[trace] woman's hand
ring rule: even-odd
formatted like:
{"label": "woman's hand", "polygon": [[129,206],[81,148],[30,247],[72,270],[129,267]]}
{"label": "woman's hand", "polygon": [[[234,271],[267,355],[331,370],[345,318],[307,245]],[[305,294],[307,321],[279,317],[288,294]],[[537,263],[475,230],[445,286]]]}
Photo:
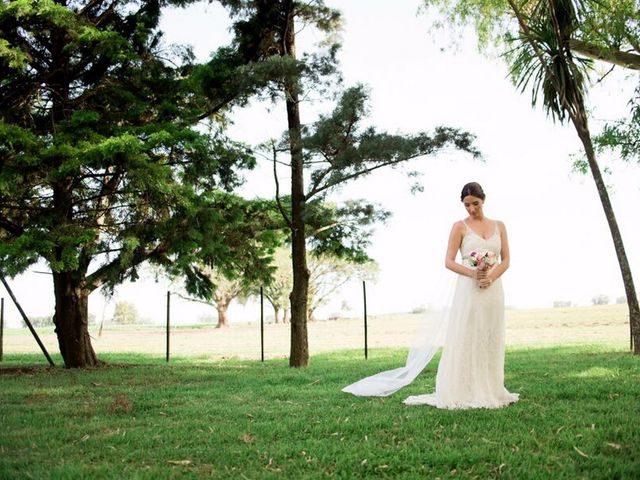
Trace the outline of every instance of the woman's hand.
{"label": "woman's hand", "polygon": [[477,282],[479,288],[488,288],[492,284],[493,280],[489,274],[489,270],[481,269],[483,270],[477,269],[479,270],[475,270],[475,274],[474,277]]}

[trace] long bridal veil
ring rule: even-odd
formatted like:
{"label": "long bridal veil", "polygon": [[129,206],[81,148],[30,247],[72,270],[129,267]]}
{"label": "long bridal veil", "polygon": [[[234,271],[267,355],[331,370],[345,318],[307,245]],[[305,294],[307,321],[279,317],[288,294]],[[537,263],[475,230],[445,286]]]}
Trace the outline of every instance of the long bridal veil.
{"label": "long bridal veil", "polygon": [[436,287],[437,293],[429,295],[432,299],[431,306],[423,316],[419,330],[410,347],[404,367],[381,372],[362,379],[342,389],[342,391],[359,396],[389,396],[412,382],[428,364],[441,346],[443,346],[448,323],[455,274],[445,271],[441,275]]}

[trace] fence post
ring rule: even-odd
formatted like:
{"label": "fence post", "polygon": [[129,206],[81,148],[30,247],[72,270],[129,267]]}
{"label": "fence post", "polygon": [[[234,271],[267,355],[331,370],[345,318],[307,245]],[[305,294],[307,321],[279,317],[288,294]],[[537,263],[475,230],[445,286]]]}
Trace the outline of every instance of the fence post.
{"label": "fence post", "polygon": [[166,310],[166,362],[169,363],[170,349],[170,298],[171,294],[170,291],[167,291]]}
{"label": "fence post", "polygon": [[261,337],[261,362],[264,362],[264,305],[263,298],[264,300],[263,292],[263,288],[261,285],[260,290],[260,321],[261,329],[260,327]]}
{"label": "fence post", "polygon": [[4,318],[4,297],[0,298],[0,361],[4,360],[3,359],[3,340]]}
{"label": "fence post", "polygon": [[366,287],[366,283],[367,282],[363,281],[363,292],[364,314],[364,349],[365,359],[368,359],[368,329],[367,308]]}

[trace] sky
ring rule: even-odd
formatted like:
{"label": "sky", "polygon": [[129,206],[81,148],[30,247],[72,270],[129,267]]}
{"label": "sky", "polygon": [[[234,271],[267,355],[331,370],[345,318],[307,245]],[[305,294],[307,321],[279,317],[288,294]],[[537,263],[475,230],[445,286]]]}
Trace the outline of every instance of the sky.
{"label": "sky", "polygon": [[[515,308],[550,307],[557,299],[578,305],[590,305],[593,297],[604,293],[614,301],[625,294],[611,238],[593,179],[572,172],[572,161],[580,156],[581,145],[572,126],[553,123],[541,108],[532,109],[530,93],[517,91],[509,79],[507,66],[501,59],[478,52],[472,31],[444,32],[433,30],[430,16],[418,13],[420,2],[413,0],[333,0],[325,3],[342,11],[344,21],[340,58],[345,87],[362,82],[370,91],[370,125],[391,133],[415,133],[443,125],[462,128],[476,134],[483,162],[452,150],[412,161],[406,169],[420,171],[423,193],[410,193],[411,180],[400,170],[382,170],[350,184],[332,195],[333,199],[363,198],[378,203],[393,214],[389,222],[376,228],[368,254],[381,266],[378,281],[367,285],[368,313],[406,312],[439,300],[444,282],[452,277],[443,269],[446,244],[452,223],[467,216],[459,198],[461,187],[469,181],[478,181],[486,192],[485,216],[504,221],[509,235],[511,266],[503,278],[507,306]],[[225,11],[213,4],[167,13],[162,21],[167,42],[190,44],[201,61],[231,38]],[[612,172],[605,176],[636,283],[640,282],[640,230],[636,226],[640,192],[640,167],[602,157],[602,166],[608,165]],[[90,296],[90,310],[98,319],[111,314],[116,301],[134,301],[142,318],[162,322],[167,284],[146,276],[135,284],[123,284],[107,302],[98,291]],[[625,115],[628,110],[627,102],[638,78],[616,69],[604,81],[591,87],[588,99],[593,132],[599,131],[605,123]],[[256,102],[231,114],[230,137],[252,144],[280,136],[286,125],[284,106]],[[50,276],[34,272],[47,269],[41,264],[10,282],[28,314],[39,316],[53,313],[53,296]],[[270,161],[260,160],[255,171],[247,173],[243,195],[272,197],[275,191]],[[344,302],[351,308],[341,313],[353,316],[361,313],[361,284],[353,281],[323,311],[325,315],[339,311]],[[329,112],[333,103],[312,93],[302,107],[302,123],[312,123],[319,113]],[[185,303],[177,305],[184,323],[215,314],[212,309]],[[255,319],[256,304],[231,306],[231,321]],[[308,28],[298,33],[298,50],[304,50],[322,38]],[[287,171],[280,171],[281,186],[288,182]],[[5,299],[8,318],[17,318]],[[597,66],[602,75],[608,68]]]}

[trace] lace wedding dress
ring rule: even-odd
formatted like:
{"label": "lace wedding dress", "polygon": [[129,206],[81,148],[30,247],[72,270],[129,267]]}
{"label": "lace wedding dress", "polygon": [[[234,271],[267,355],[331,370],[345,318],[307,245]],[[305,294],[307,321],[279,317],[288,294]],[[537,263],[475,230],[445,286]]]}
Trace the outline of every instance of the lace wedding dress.
{"label": "lace wedding dress", "polygon": [[[435,340],[439,329],[446,323],[446,334],[442,356],[437,371],[435,393],[411,396],[403,402],[408,405],[431,405],[439,408],[454,409],[479,408],[498,408],[517,401],[519,395],[508,392],[504,386],[504,353],[505,349],[504,296],[501,280],[497,279],[491,286],[481,290],[474,279],[459,274],[447,321],[430,326],[420,345],[411,348],[405,367],[377,374],[345,387],[343,391],[360,396],[386,396],[409,384],[427,364],[439,346]],[[490,238],[484,239],[465,224],[466,230],[460,249],[463,264],[468,266],[471,252],[479,250],[488,250],[499,254],[502,246],[498,227]]]}

